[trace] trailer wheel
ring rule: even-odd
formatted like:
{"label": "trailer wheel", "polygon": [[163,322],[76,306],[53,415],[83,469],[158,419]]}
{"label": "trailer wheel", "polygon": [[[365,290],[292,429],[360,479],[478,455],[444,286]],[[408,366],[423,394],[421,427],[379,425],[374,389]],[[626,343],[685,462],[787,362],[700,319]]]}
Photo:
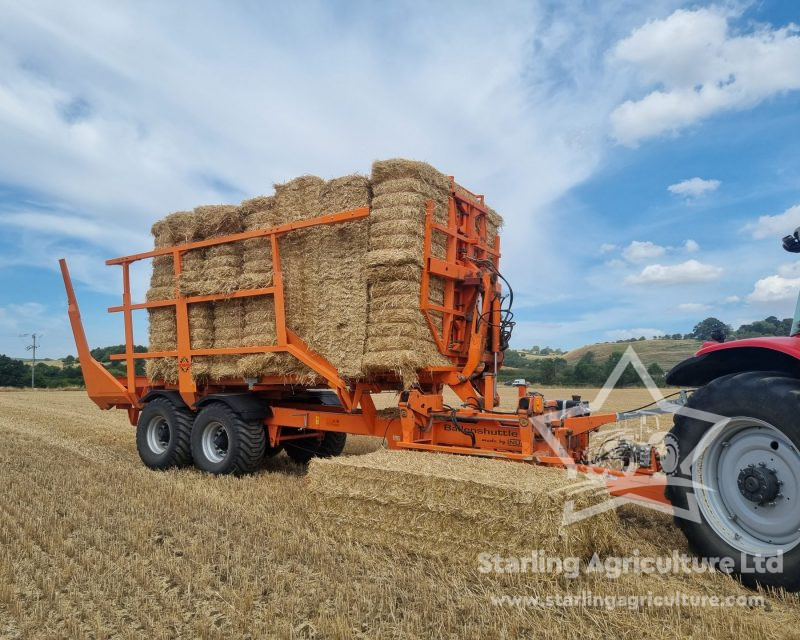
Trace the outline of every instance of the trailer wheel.
{"label": "trailer wheel", "polygon": [[142,462],[151,469],[162,470],[175,467],[184,467],[192,464],[192,457],[190,440],[194,415],[188,409],[178,406],[165,397],[157,397],[146,404],[140,415],[137,427],[137,449]]}
{"label": "trailer wheel", "polygon": [[284,445],[285,450],[290,459],[299,464],[307,464],[312,458],[317,457],[326,458],[339,456],[345,448],[347,433],[330,432],[326,432],[321,439],[317,438],[311,438],[287,441]]}
{"label": "trailer wheel", "polygon": [[213,403],[204,407],[197,416],[192,430],[191,439],[192,452],[195,464],[198,469],[215,474],[243,475],[255,471],[263,460],[267,441],[266,431],[263,424],[256,422],[248,422],[224,403]]}
{"label": "trailer wheel", "polygon": [[[664,466],[668,474],[667,496],[676,508],[689,510],[682,516],[676,513],[675,524],[686,534],[692,552],[704,558],[732,558],[734,571],[747,586],[762,585],[800,591],[800,418],[800,382],[781,373],[745,372],[719,378],[694,393],[687,404],[688,408],[706,412],[710,421],[686,415],[675,415],[675,424],[667,440],[668,453]],[[685,517],[694,510],[695,517]]]}

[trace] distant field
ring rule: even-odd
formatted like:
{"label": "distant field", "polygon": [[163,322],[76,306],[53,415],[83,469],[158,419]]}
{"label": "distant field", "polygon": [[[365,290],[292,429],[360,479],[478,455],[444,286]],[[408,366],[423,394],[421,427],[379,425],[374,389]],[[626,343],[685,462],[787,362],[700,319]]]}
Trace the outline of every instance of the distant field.
{"label": "distant field", "polygon": [[[62,360],[54,359],[37,359],[35,364],[43,364],[59,368],[63,368],[64,364]],[[18,359],[28,366],[32,365],[32,359]]]}
{"label": "distant field", "polygon": [[615,351],[625,351],[631,345],[639,357],[647,366],[654,362],[658,363],[665,372],[683,360],[693,355],[700,347],[702,342],[694,340],[646,340],[621,343],[604,343],[585,346],[570,351],[564,357],[570,365],[575,365],[587,351],[592,351],[595,355],[596,360],[603,361],[607,359],[609,355]]}
{"label": "distant field", "polygon": [[667,371],[684,359],[693,355],[700,347],[702,342],[695,340],[649,340],[641,341],[633,340],[628,342],[618,343],[599,343],[576,348],[563,355],[550,355],[544,356],[522,352],[520,354],[530,360],[539,360],[557,358],[564,358],[572,367],[589,351],[594,352],[596,361],[601,362],[605,361],[609,355],[616,351],[624,352],[631,345],[645,365],[649,365],[655,362],[659,364],[663,370]]}

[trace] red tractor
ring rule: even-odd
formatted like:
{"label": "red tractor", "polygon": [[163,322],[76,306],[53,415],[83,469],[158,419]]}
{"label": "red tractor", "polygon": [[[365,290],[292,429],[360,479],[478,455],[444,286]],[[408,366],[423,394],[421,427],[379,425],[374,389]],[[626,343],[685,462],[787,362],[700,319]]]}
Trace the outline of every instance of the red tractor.
{"label": "red tractor", "polygon": [[[703,558],[732,557],[744,582],[800,590],[800,405],[800,300],[789,337],[750,338],[725,343],[723,334],[715,336],[716,341],[705,343],[695,356],[677,365],[667,375],[667,384],[698,387],[676,418],[666,442],[667,454],[662,464],[668,476],[667,496],[675,508],[697,513],[699,517],[675,517],[676,525],[683,530],[693,551]],[[785,250],[800,254],[800,228],[783,240]],[[783,570],[771,572],[758,571],[768,559],[781,561]]]}

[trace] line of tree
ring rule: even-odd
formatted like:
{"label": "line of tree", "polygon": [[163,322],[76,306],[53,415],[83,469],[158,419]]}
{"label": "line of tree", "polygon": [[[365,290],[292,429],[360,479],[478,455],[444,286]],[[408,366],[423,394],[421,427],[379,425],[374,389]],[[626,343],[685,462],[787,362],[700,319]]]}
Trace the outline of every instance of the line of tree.
{"label": "line of tree", "polygon": [[735,330],[729,325],[714,317],[707,318],[696,325],[690,337],[704,341],[722,339],[744,339],[758,337],[789,336],[793,322],[792,317],[781,320],[774,316],[770,316],[765,319],[748,324],[744,324]]}
{"label": "line of tree", "polygon": [[[83,379],[78,360],[71,355],[61,359],[63,366],[48,365],[42,362],[37,363],[35,369],[35,383],[37,388],[58,388],[83,386]],[[0,387],[31,387],[31,365],[21,360],[0,355]],[[124,362],[110,360],[111,354],[120,354],[125,352],[124,344],[92,349],[91,354],[96,360],[104,365],[109,372],[116,376],[126,376],[127,367]],[[144,375],[144,360],[136,360],[135,369],[137,375]],[[137,344],[134,351],[141,352],[147,351],[146,347]]]}
{"label": "line of tree", "polygon": [[[503,368],[498,376],[500,380],[509,380],[523,376],[529,383],[547,385],[576,385],[599,386],[604,384],[623,356],[623,351],[614,351],[604,360],[599,360],[593,351],[587,351],[573,367],[566,359],[559,357],[544,359],[530,359],[515,350],[507,350],[504,355]],[[643,386],[643,382],[632,366],[628,365],[620,378],[618,386]],[[666,373],[659,364],[654,362],[647,366],[648,372],[656,384],[663,384]]]}
{"label": "line of tree", "polygon": [[[792,317],[781,320],[774,316],[770,316],[762,320],[742,325],[734,331],[733,327],[714,317],[707,318],[696,325],[691,333],[678,333],[651,337],[655,340],[693,340],[708,341],[723,337],[727,339],[744,339],[758,337],[789,336],[793,321]],[[643,341],[649,339],[643,336],[636,338],[615,340],[615,344],[625,344],[636,341]]]}

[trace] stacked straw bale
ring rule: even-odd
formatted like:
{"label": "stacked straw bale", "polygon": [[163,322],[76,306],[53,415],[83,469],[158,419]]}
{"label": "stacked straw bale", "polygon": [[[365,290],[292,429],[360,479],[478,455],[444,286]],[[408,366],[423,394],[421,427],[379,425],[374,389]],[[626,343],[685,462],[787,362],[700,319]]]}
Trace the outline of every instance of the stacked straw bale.
{"label": "stacked straw bale", "polygon": [[393,538],[394,544],[414,553],[437,555],[462,553],[471,558],[482,551],[497,553],[529,553],[536,548],[553,555],[588,558],[595,552],[603,554],[614,548],[621,527],[614,510],[601,511],[590,518],[563,526],[564,505],[567,500],[575,500],[574,509],[579,510],[608,499],[607,494],[593,496],[604,486],[598,480],[596,489],[572,495],[557,490],[587,479],[570,477],[565,470],[520,464],[499,465],[497,461],[443,454],[379,450],[371,454],[312,460],[307,478],[321,523],[331,530],[365,544]]}
{"label": "stacked straw bale", "polygon": [[[151,231],[154,237],[155,248],[162,248],[192,241],[192,212],[180,211],[169,215],[154,224]],[[149,309],[149,342],[151,351],[167,351],[176,349],[176,320],[174,307]],[[146,295],[148,301],[171,299],[175,297],[176,285],[173,260],[171,256],[161,256],[153,259],[150,287]],[[170,383],[177,382],[177,361],[173,358],[160,358],[146,360],[146,374],[151,380],[158,379]]]}
{"label": "stacked straw bale", "polygon": [[[241,243],[227,243],[206,248],[204,258],[204,278],[200,294],[231,293],[242,287],[240,281],[242,272],[244,247]],[[237,299],[216,301],[212,305],[212,326],[213,332],[212,345],[216,348],[241,346],[243,340],[244,320],[242,301]],[[207,221],[207,230],[204,235],[208,238],[243,232],[243,222],[240,208],[229,206],[216,208],[203,214]],[[216,380],[238,376],[238,356],[215,356],[209,359],[208,378]],[[194,306],[207,307],[203,304]]]}
{"label": "stacked straw bale", "polygon": [[[416,380],[416,370],[426,366],[442,366],[450,363],[438,350],[420,308],[420,286],[423,266],[426,210],[426,201],[434,200],[434,219],[441,224],[447,224],[448,212],[449,179],[425,163],[402,160],[375,161],[372,168],[372,183],[373,197],[371,205],[369,251],[366,257],[368,290],[368,325],[364,359],[364,372],[377,374],[392,370],[399,373],[408,386]],[[446,257],[446,239],[438,232],[432,236],[432,253],[441,258]],[[443,299],[443,282],[438,278],[430,278],[431,300],[441,305]]]}
{"label": "stacked straw bale", "polygon": [[[400,159],[373,162],[372,177],[373,198],[371,205],[369,251],[367,255],[367,274],[369,297],[369,317],[363,369],[367,375],[392,370],[398,372],[407,386],[416,381],[416,371],[424,367],[448,365],[449,361],[439,352],[420,308],[420,286],[423,268],[426,204],[429,199],[434,203],[434,222],[447,226],[451,179],[426,163]],[[439,305],[444,303],[444,279],[434,276],[429,280],[429,303]],[[431,239],[431,251],[434,256],[445,259],[447,252],[447,235],[434,229]],[[489,242],[493,243],[502,219],[490,209],[488,219]],[[439,312],[431,312],[436,330],[442,331],[443,318]]]}
{"label": "stacked straw bale", "polygon": [[[238,290],[241,265],[242,247],[236,244],[226,244],[186,252],[183,257],[183,268],[179,281],[181,293],[186,296],[203,295],[232,292]],[[233,333],[233,344],[241,343],[241,322],[238,329],[232,327],[231,322],[239,318],[235,310],[236,301],[190,304],[188,311],[191,342],[192,348],[199,349],[230,345],[216,344],[217,318],[220,324],[220,339]],[[194,208],[190,222],[192,242],[236,233],[242,230],[241,218],[238,207],[227,205],[213,205]],[[230,358],[201,356],[193,358],[192,369],[194,378],[200,382],[232,375],[235,369],[235,358],[230,371]]]}
{"label": "stacked straw bale", "polygon": [[[284,286],[287,327],[302,338],[312,350],[327,358],[345,378],[360,378],[367,317],[366,289],[362,254],[367,250],[368,220],[359,220],[342,224],[326,225],[291,232],[279,238],[280,260]],[[246,230],[256,230],[369,205],[369,182],[365,176],[351,175],[327,181],[311,176],[303,176],[276,186],[274,196],[248,200],[241,205]],[[239,362],[239,373],[246,378],[264,375],[294,376],[311,381],[317,376],[292,356],[280,353],[243,356]],[[275,344],[275,318],[273,297],[246,300],[244,345]],[[245,242],[244,267],[246,286],[254,288],[269,286],[273,283],[271,247],[268,239],[256,239]]]}
{"label": "stacked straw bale", "polygon": [[[287,327],[335,366],[342,378],[356,380],[393,372],[399,374],[405,387],[414,384],[419,368],[450,364],[439,352],[419,307],[425,231],[426,200],[434,200],[436,222],[447,224],[450,178],[424,163],[400,160],[374,162],[371,179],[354,174],[327,181],[314,176],[303,176],[275,186],[275,195],[250,199],[238,206],[211,206],[171,215],[153,227],[157,247],[240,232],[263,229],[341,211],[371,206],[369,218],[293,231],[278,238],[283,279]],[[186,252],[179,286],[183,295],[200,295],[273,286],[272,248],[267,237],[242,242]],[[275,345],[276,341],[274,297],[266,296],[190,305],[190,328],[193,348]],[[293,376],[308,384],[318,382],[316,374],[285,352],[195,359],[192,373],[200,381],[230,377]],[[174,310],[151,310],[151,348],[175,348]],[[156,260],[148,299],[171,298],[174,285],[170,258]],[[173,382],[177,372],[174,359],[148,362],[148,376]],[[432,236],[432,252],[439,257],[446,257],[447,237],[437,230]],[[430,302],[443,304],[444,282],[435,276],[430,283]],[[490,237],[495,236],[501,219],[490,212]],[[441,331],[442,319],[438,314],[433,321]]]}
{"label": "stacked straw bale", "polygon": [[[276,339],[275,326],[274,297],[270,296],[261,296],[243,300],[243,346],[273,345]],[[243,242],[243,264],[241,282],[243,289],[253,289],[270,287],[273,283],[273,273],[272,252],[269,238],[255,238]],[[244,201],[240,208],[245,232],[274,227],[279,224],[274,207],[274,196],[263,196]],[[279,366],[276,354],[256,354],[240,357],[237,368],[238,373],[244,377],[257,377],[276,370]]]}

